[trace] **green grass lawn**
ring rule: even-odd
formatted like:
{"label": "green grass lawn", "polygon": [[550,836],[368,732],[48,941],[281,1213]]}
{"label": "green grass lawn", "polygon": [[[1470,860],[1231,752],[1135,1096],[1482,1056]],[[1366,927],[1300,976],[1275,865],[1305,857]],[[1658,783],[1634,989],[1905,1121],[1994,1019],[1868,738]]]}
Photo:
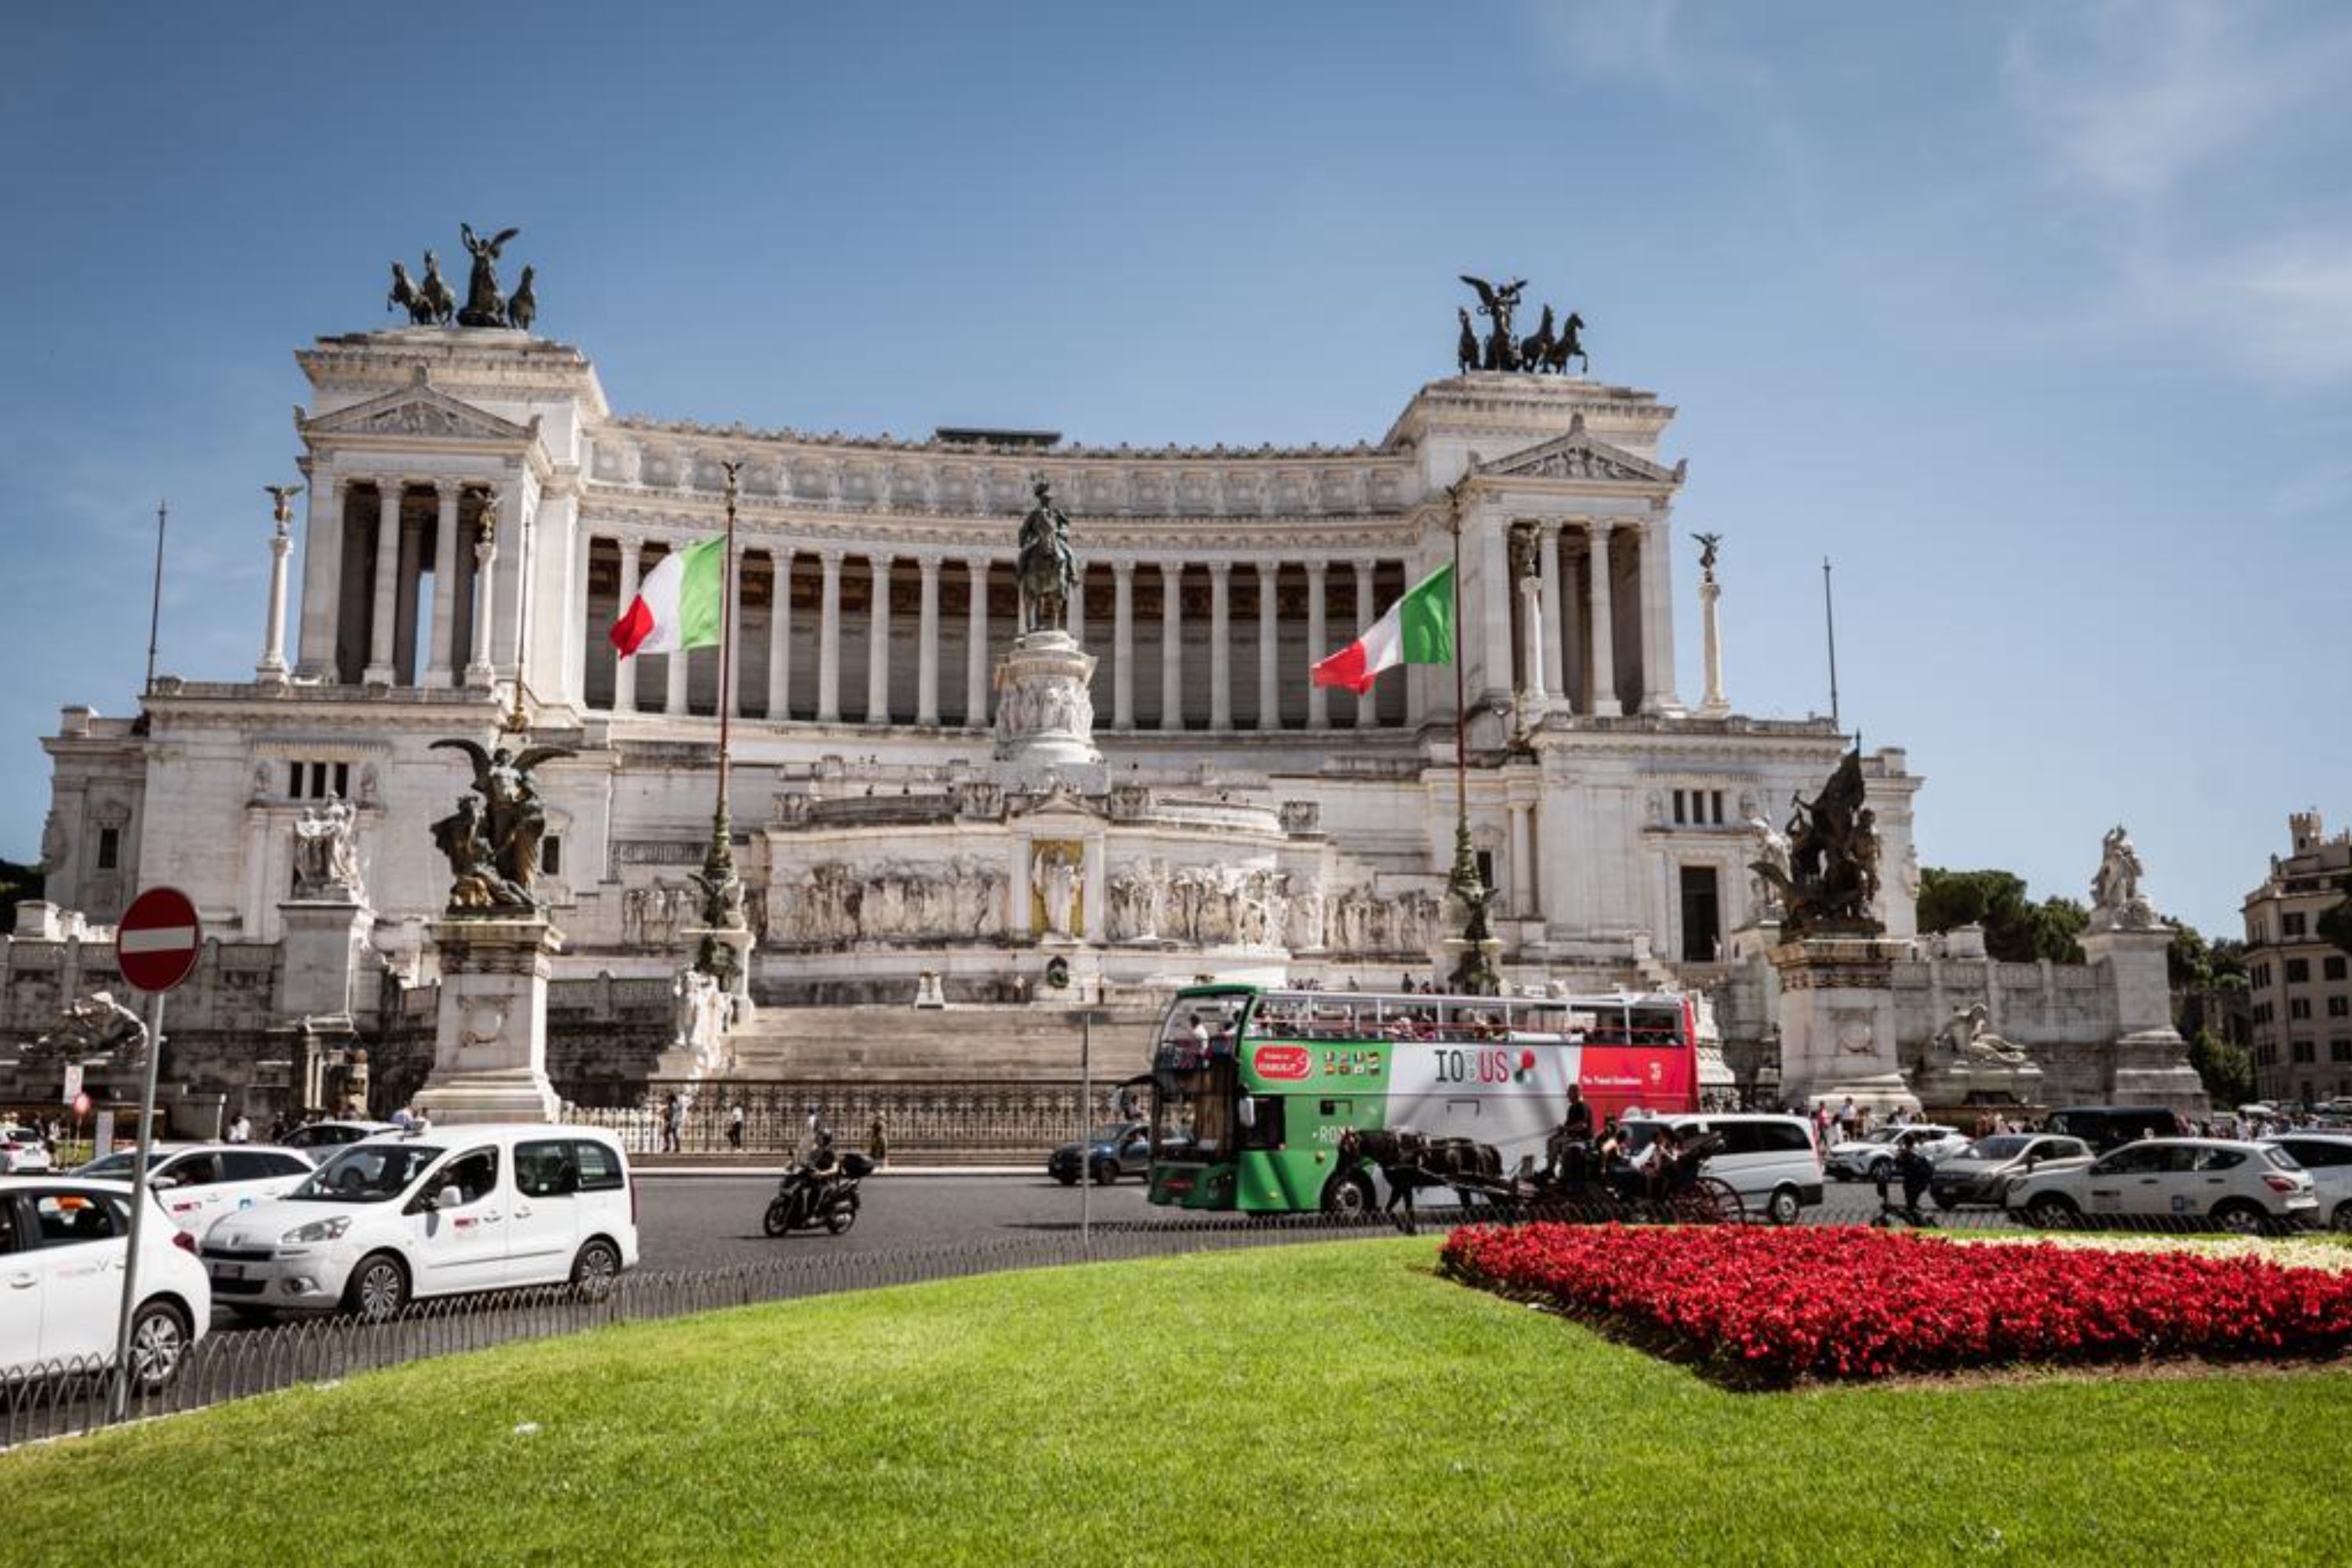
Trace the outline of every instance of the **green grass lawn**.
{"label": "green grass lawn", "polygon": [[2038,1379],[1990,1385],[1734,1394],[1559,1320],[1433,1278],[1433,1238],[1306,1247],[1016,1274],[777,1305],[457,1357],[0,1458],[0,1534],[9,1563],[773,1563],[816,1567],[919,1562],[1454,1563],[1640,1562],[1652,1564],[2205,1562],[2332,1563],[2352,1558],[2352,1514],[2339,1500],[2352,1372]]}

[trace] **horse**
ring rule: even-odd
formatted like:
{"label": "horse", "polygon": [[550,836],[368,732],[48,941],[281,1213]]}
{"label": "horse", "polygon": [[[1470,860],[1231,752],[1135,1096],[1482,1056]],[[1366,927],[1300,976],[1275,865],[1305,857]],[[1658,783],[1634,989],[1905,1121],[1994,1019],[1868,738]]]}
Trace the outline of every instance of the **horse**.
{"label": "horse", "polygon": [[441,275],[436,254],[429,249],[425,252],[425,276],[416,288],[416,295],[425,313],[420,315],[412,314],[420,324],[427,323],[447,325],[455,315],[457,305],[454,294]]}
{"label": "horse", "polygon": [[1580,343],[1580,331],[1585,323],[1580,314],[1570,311],[1551,347],[1547,361],[1548,366],[1556,373],[1564,374],[1570,359],[1582,361],[1587,374],[1590,370],[1590,362]]}
{"label": "horse", "polygon": [[1456,308],[1460,324],[1460,333],[1457,343],[1457,368],[1460,373],[1465,374],[1476,371],[1480,366],[1481,352],[1477,335],[1470,321],[1468,310],[1465,308]]}
{"label": "horse", "polygon": [[506,303],[506,315],[510,327],[528,331],[535,320],[536,307],[533,267],[527,265],[522,269],[518,288]]}
{"label": "horse", "polygon": [[392,262],[393,284],[386,301],[387,311],[405,309],[413,324],[429,324],[433,319],[433,311],[415,285],[402,262],[396,259]]}
{"label": "horse", "polygon": [[1066,626],[1066,604],[1077,586],[1077,574],[1074,557],[1066,542],[1047,533],[1024,540],[1017,563],[1017,583],[1023,612],[1023,631]]}
{"label": "horse", "polygon": [[1531,372],[1544,369],[1555,344],[1554,309],[1548,304],[1543,307],[1538,329],[1534,333],[1522,341],[1519,346],[1519,354],[1522,364]]}

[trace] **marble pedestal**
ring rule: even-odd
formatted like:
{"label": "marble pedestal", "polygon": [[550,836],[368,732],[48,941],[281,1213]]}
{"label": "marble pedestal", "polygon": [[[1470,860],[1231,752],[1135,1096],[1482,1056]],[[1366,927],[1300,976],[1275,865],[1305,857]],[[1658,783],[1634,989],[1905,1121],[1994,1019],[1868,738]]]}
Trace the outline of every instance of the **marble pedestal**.
{"label": "marble pedestal", "polygon": [[2013,1064],[1955,1059],[1929,1060],[1915,1077],[1914,1088],[1922,1105],[1938,1115],[1975,1110],[2010,1107],[2047,1108],[2043,1069],[2029,1061]]}
{"label": "marble pedestal", "polygon": [[2116,1011],[2117,1036],[2111,1048],[2108,1069],[2110,1101],[2115,1104],[2161,1106],[2192,1116],[2205,1116],[2211,1110],[2200,1079],[2188,1060],[2187,1046],[2172,1022],[2168,956],[2172,932],[2159,924],[2145,928],[2095,925],[2077,938],[2090,965],[2106,968]]}
{"label": "marble pedestal", "polygon": [[363,978],[366,1002],[373,1005],[377,975],[369,937],[373,922],[373,910],[355,900],[294,900],[278,906],[283,932],[275,1011],[290,1019],[349,1021]]}
{"label": "marble pedestal", "polygon": [[1012,783],[1036,782],[1051,773],[1085,794],[1107,788],[1102,755],[1093,738],[1094,715],[1088,687],[1098,661],[1065,631],[1043,629],[1022,634],[998,662],[995,669],[996,717],[993,752],[999,776]]}
{"label": "marble pedestal", "polygon": [[1892,964],[1908,952],[1908,944],[1871,936],[1819,935],[1777,945],[1768,954],[1780,984],[1781,1094],[1790,1103],[1807,1106],[1823,1100],[1838,1105],[1847,1099],[1878,1112],[1919,1110],[1919,1100],[1903,1078],[1898,1053]]}
{"label": "marble pedestal", "polygon": [[560,1104],[545,1073],[547,987],[552,955],[562,949],[562,934],[543,919],[450,919],[438,921],[429,929],[441,972],[434,1065],[416,1102],[436,1124],[554,1121]]}

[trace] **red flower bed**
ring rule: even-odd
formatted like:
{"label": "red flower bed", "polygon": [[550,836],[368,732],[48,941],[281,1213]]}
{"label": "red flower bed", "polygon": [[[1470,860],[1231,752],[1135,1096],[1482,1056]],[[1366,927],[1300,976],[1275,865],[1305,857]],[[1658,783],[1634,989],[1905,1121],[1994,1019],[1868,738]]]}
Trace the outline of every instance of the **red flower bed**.
{"label": "red flower bed", "polygon": [[2352,1277],[2234,1258],[2062,1247],[2053,1244],[1967,1245],[1860,1227],[1643,1227],[1538,1226],[1458,1228],[1444,1245],[1441,1265],[1451,1277],[1518,1299],[1540,1301],[1703,1363],[1735,1382],[1785,1384],[1802,1379],[1860,1379],[2025,1363],[2074,1364],[2179,1358],[2268,1358],[2330,1355],[2352,1347]]}

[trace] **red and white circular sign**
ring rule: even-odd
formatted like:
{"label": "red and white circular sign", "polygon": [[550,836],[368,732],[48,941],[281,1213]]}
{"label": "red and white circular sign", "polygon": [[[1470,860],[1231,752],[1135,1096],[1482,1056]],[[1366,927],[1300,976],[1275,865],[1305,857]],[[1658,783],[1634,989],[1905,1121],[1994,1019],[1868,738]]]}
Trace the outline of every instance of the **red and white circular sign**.
{"label": "red and white circular sign", "polygon": [[141,893],[125,912],[118,925],[117,958],[124,980],[131,985],[148,994],[166,992],[181,984],[192,969],[201,947],[203,931],[193,902],[176,888],[158,887]]}

